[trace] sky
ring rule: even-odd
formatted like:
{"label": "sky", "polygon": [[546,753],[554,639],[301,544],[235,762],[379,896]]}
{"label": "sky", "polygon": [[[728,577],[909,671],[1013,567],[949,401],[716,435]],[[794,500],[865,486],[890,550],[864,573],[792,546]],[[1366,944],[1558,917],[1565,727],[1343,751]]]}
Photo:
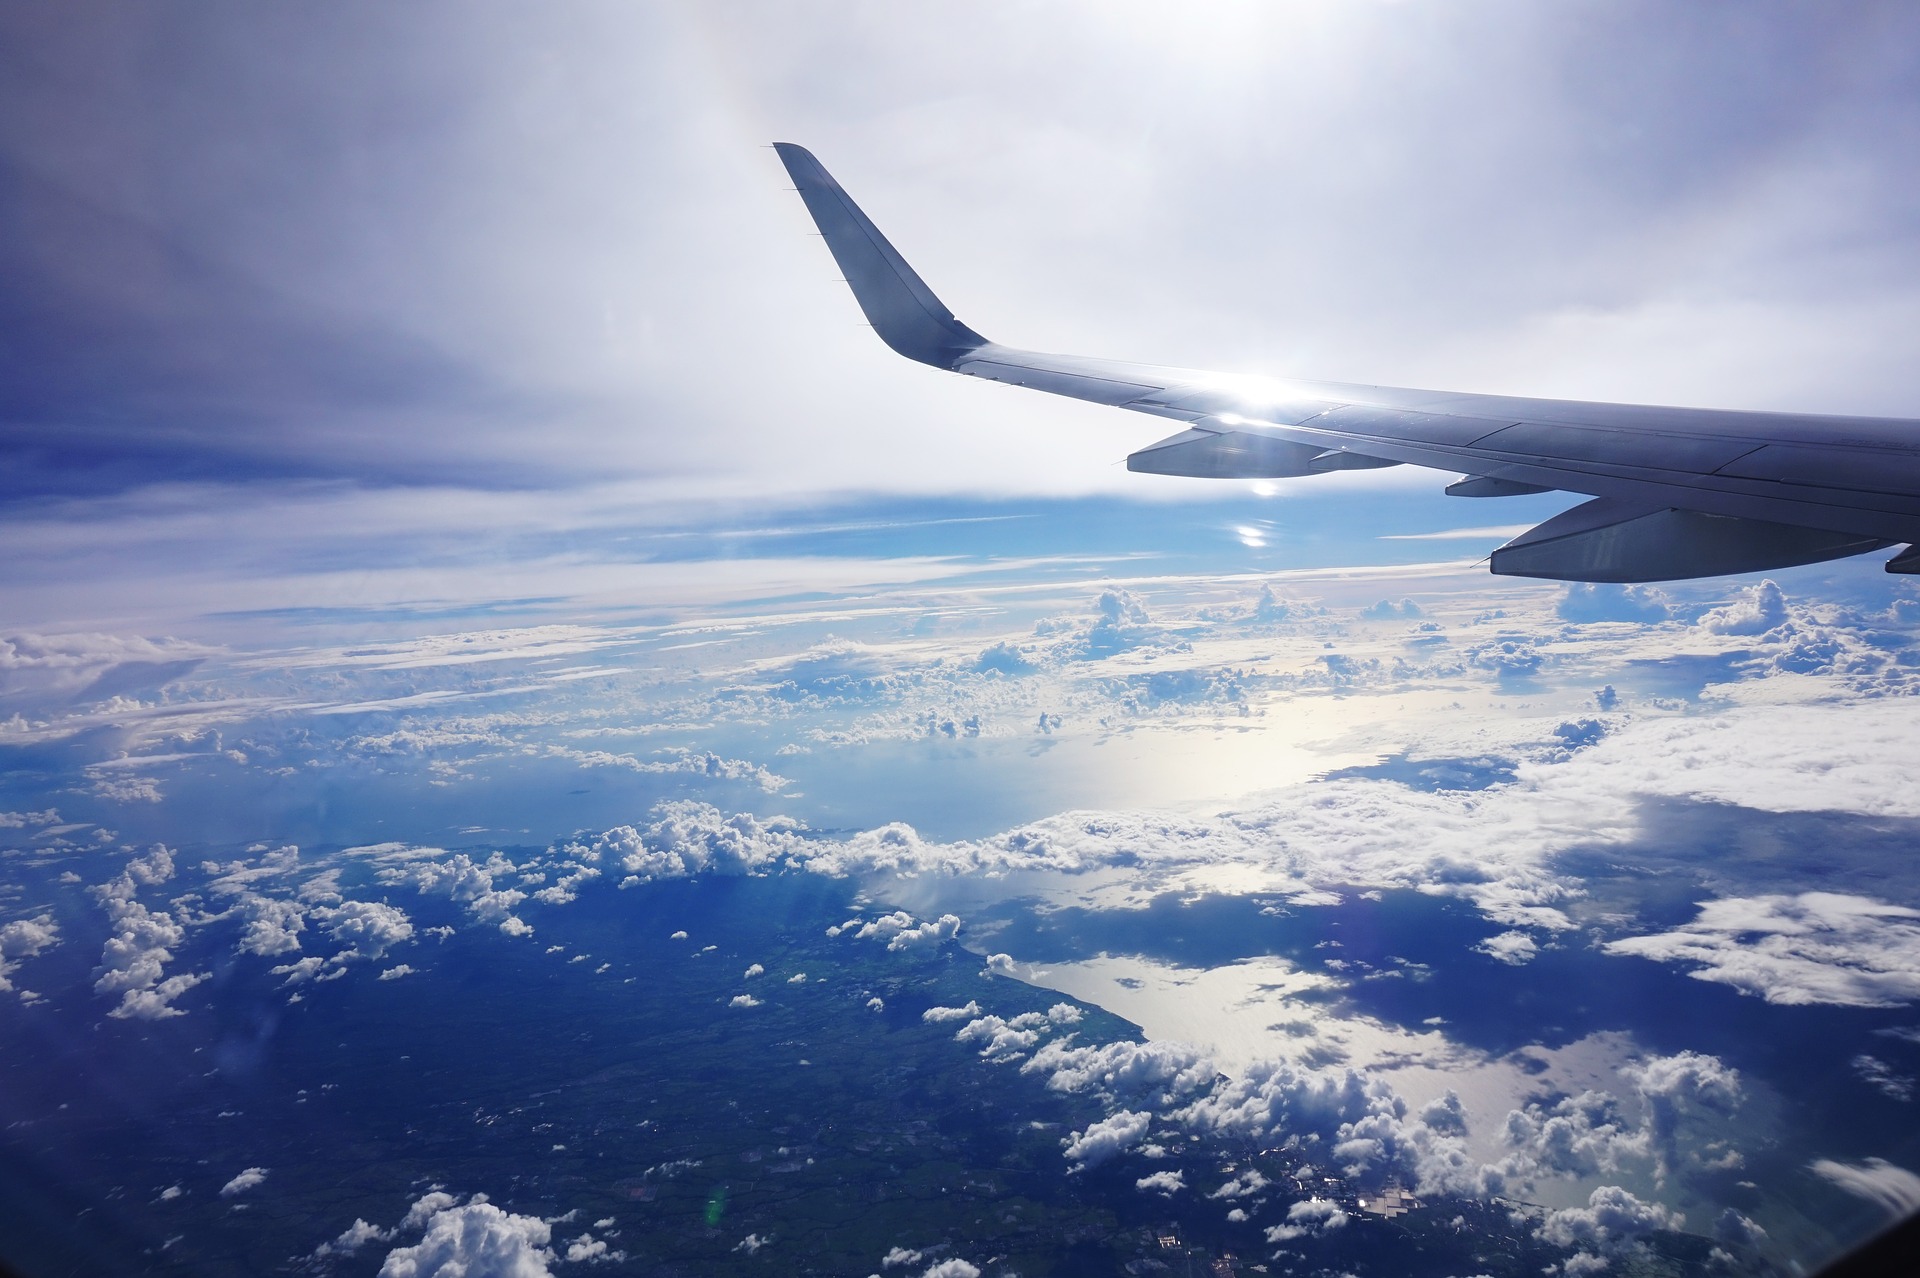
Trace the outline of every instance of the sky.
{"label": "sky", "polygon": [[[896,357],[870,333],[767,143],[810,147],[968,325],[1019,347],[1235,371],[1570,398],[1920,417],[1910,346],[1920,318],[1920,15],[1902,5],[1220,4],[840,4],[11,5],[0,16],[0,852],[44,878],[0,883],[0,992],[84,961],[95,928],[126,941],[48,1005],[161,1027],[208,1012],[218,916],[161,898],[178,847],[183,875],[279,883],[245,908],[344,929],[427,893],[500,858],[535,929],[574,898],[544,877],[601,867],[598,892],[712,866],[841,876],[979,948],[1005,937],[1004,974],[1123,1010],[1162,1052],[1237,1070],[1274,1045],[1266,906],[1371,926],[1370,903],[1416,896],[1476,928],[1462,952],[1524,994],[1569,971],[1685,996],[1581,1014],[1544,1068],[1570,1096],[1587,1076],[1656,1115],[1660,1061],[1745,1070],[1749,1145],[1774,1160],[1759,1206],[1784,1254],[1817,1255],[1913,1198],[1920,895],[1905,871],[1919,814],[1907,697],[1920,687],[1920,596],[1870,557],[1772,574],[1622,590],[1488,577],[1488,551],[1573,502],[1565,493],[1465,502],[1411,467],[1250,484],[1131,475],[1121,462],[1167,423],[939,373]],[[1394,1023],[1350,973],[1363,1014],[1324,1023],[1321,1046],[1428,1101],[1459,1071],[1483,1172],[1507,1112],[1550,1123],[1508,1047]],[[1168,902],[1220,897],[1245,906],[1231,956],[1093,947]],[[1041,962],[1020,900],[1090,919],[1087,952]],[[1657,1158],[1627,1182],[1693,1214],[1745,1199],[1666,1175]],[[1777,1075],[1759,1048],[1804,1025],[1808,1059]],[[1204,978],[1227,1013],[1183,1022],[1179,990]],[[1560,1187],[1572,1212],[1605,1186],[1598,1162]],[[339,900],[323,866],[385,865]]]}
{"label": "sky", "polygon": [[[1225,486],[1127,474],[1117,461],[1165,432],[1149,420],[932,373],[873,342],[765,142],[795,140],[814,149],[964,319],[996,339],[1037,348],[1221,369],[1571,397],[1893,415],[1920,412],[1907,370],[1916,299],[1914,39],[1907,7],[1353,4],[989,5],[930,15],[874,3],[805,10],[721,3],[569,6],[16,6],[6,16],[0,143],[5,536],[19,550],[0,578],[17,623],[39,629],[195,622],[262,604],[258,580],[381,572],[380,600],[487,596],[459,561],[523,557],[527,535],[568,542],[563,580],[604,567],[621,532],[906,495],[996,499],[1111,494],[1146,502],[1213,502]],[[1437,476],[1397,472],[1329,481],[1363,491],[1432,494]],[[1524,522],[1435,506],[1431,528]],[[384,580],[400,546],[414,576]]]}

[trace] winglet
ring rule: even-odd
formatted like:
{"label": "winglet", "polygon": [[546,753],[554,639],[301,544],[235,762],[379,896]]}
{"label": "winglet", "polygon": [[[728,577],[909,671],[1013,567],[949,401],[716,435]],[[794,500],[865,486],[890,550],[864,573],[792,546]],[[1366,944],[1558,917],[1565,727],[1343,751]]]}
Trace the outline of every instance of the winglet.
{"label": "winglet", "polygon": [[794,143],[774,143],[777,151],[862,309],[883,341],[902,356],[949,370],[962,355],[988,343],[986,339],[955,318],[810,152]]}

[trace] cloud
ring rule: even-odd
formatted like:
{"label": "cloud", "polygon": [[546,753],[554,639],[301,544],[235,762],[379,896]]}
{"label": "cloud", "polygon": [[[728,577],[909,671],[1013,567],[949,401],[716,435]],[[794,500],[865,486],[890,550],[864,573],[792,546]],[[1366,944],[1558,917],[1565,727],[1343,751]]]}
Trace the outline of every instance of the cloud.
{"label": "cloud", "polygon": [[881,1261],[882,1268],[890,1268],[918,1263],[925,1256],[921,1250],[912,1250],[896,1245],[888,1251]]}
{"label": "cloud", "polygon": [[1161,1170],[1138,1179],[1135,1183],[1137,1189],[1143,1192],[1157,1193],[1168,1197],[1185,1190],[1184,1174],[1179,1171]]}
{"label": "cloud", "polygon": [[1781,1005],[1826,1004],[1866,1007],[1898,1006],[1920,999],[1920,911],[1843,893],[1810,892],[1798,894],[1717,899],[1703,904],[1695,921],[1669,932],[1621,939],[1606,944],[1605,951],[1688,965],[1694,978],[1723,983]]}
{"label": "cloud", "polygon": [[1531,935],[1516,930],[1505,932],[1483,940],[1472,947],[1476,951],[1489,955],[1502,963],[1514,966],[1522,966],[1534,959],[1539,953],[1538,945]]}
{"label": "cloud", "polygon": [[220,1196],[231,1198],[255,1188],[264,1182],[270,1173],[268,1168],[250,1167],[243,1170],[230,1179],[219,1191]]}
{"label": "cloud", "polygon": [[[627,1254],[621,1250],[611,1250],[606,1240],[594,1239],[590,1233],[584,1233],[568,1242],[564,1260],[569,1263],[617,1263],[625,1260]],[[755,1234],[751,1234],[733,1249],[753,1254],[768,1241]]]}
{"label": "cloud", "polygon": [[547,1278],[556,1257],[550,1247],[551,1227],[539,1218],[505,1212],[477,1194],[466,1205],[457,1205],[444,1194],[430,1194],[415,1203],[404,1228],[424,1227],[423,1237],[415,1244],[391,1249],[380,1268],[380,1278]]}
{"label": "cloud", "polygon": [[760,963],[755,963],[746,968],[743,974],[743,979],[751,979],[759,976],[764,975],[766,969]]}
{"label": "cloud", "polygon": [[1908,1102],[1914,1099],[1916,1081],[1912,1076],[1900,1074],[1884,1060],[1867,1053],[1861,1053],[1852,1058],[1850,1064],[1856,1075],[1887,1097],[1897,1101]]}
{"label": "cloud", "polygon": [[1210,1086],[1218,1075],[1211,1061],[1190,1045],[1159,1040],[1142,1043],[1126,1042],[1081,1046],[1060,1038],[1041,1047],[1022,1067],[1022,1073],[1044,1074],[1051,1090],[1066,1092],[1093,1092],[1115,1103],[1135,1097],[1164,1105]]}
{"label": "cloud", "polygon": [[501,931],[514,936],[529,935],[533,929],[512,912],[528,895],[518,889],[494,887],[496,877],[516,873],[516,866],[499,852],[495,852],[483,863],[477,863],[467,853],[458,853],[443,861],[382,869],[378,876],[386,883],[412,883],[422,895],[443,897],[465,905],[472,916],[479,921],[495,923]]}
{"label": "cloud", "polygon": [[1074,1133],[1062,1142],[1067,1160],[1078,1167],[1097,1166],[1138,1143],[1145,1137],[1153,1117],[1148,1111],[1127,1111],[1123,1110]]}
{"label": "cloud", "polygon": [[781,816],[764,822],[744,812],[728,817],[710,804],[692,800],[674,800],[655,805],[651,814],[654,818],[642,831],[626,825],[609,830],[584,845],[568,845],[565,851],[614,856],[628,874],[621,886],[706,873],[740,875],[766,872],[803,847],[799,824]]}
{"label": "cloud", "polygon": [[926,1009],[922,1014],[923,1021],[930,1023],[954,1021],[970,1021],[979,1016],[981,1011],[978,1002],[970,1000],[964,1007],[937,1006]]}
{"label": "cloud", "polygon": [[1593,1190],[1586,1207],[1560,1209],[1549,1213],[1535,1231],[1537,1237],[1551,1244],[1564,1247],[1587,1246],[1606,1252],[1619,1252],[1627,1249],[1652,1231],[1679,1228],[1685,1219],[1656,1203],[1644,1202],[1621,1187],[1610,1185]]}
{"label": "cloud", "polygon": [[1557,615],[1564,620],[1577,623],[1608,622],[1628,622],[1641,623],[1666,621],[1673,615],[1673,606],[1668,597],[1659,590],[1645,586],[1604,583],[1572,583],[1557,608]]}
{"label": "cloud", "polygon": [[946,914],[937,919],[918,922],[906,911],[895,911],[863,924],[853,933],[857,939],[877,939],[886,941],[888,950],[894,952],[934,948],[953,938],[961,927],[961,921],[956,915]]}
{"label": "cloud", "polygon": [[172,1001],[211,976],[207,973],[165,976],[165,967],[173,958],[173,950],[186,941],[186,929],[167,912],[151,910],[134,898],[140,888],[165,883],[175,873],[171,851],[157,844],[145,854],[130,859],[118,877],[91,889],[109,915],[113,931],[104,945],[94,987],[97,993],[121,993],[121,1001],[108,1015],[124,1019],[158,1020],[183,1015]]}
{"label": "cloud", "polygon": [[1264,1236],[1269,1243],[1278,1243],[1303,1237],[1324,1234],[1345,1227],[1351,1218],[1336,1202],[1315,1196],[1289,1205],[1286,1223],[1268,1228]]}
{"label": "cloud", "polygon": [[931,1266],[921,1274],[919,1278],[980,1278],[981,1270],[972,1263],[960,1258],[948,1258]]}
{"label": "cloud", "polygon": [[764,1001],[751,995],[744,994],[733,996],[728,1005],[733,1008],[749,1009],[762,1006]]}
{"label": "cloud", "polygon": [[1817,1175],[1846,1191],[1875,1203],[1894,1218],[1904,1217],[1920,1209],[1920,1175],[1875,1156],[1857,1165],[1826,1159],[1816,1160],[1809,1168]]}
{"label": "cloud", "polygon": [[1647,1156],[1652,1136],[1644,1129],[1628,1121],[1619,1110],[1617,1098],[1606,1092],[1588,1090],[1551,1102],[1533,1101],[1508,1113],[1503,1132],[1504,1142],[1516,1152],[1501,1164],[1503,1173],[1525,1181],[1541,1175],[1580,1178],[1617,1171],[1625,1160]]}
{"label": "cloud", "polygon": [[1249,1169],[1243,1173],[1229,1180],[1207,1197],[1214,1199],[1234,1199],[1250,1197],[1268,1187],[1271,1182],[1256,1169]]}
{"label": "cloud", "polygon": [[152,693],[191,673],[218,649],[179,640],[82,633],[52,635],[22,634],[0,637],[0,706],[42,709]]}
{"label": "cloud", "polygon": [[311,913],[321,921],[335,941],[347,947],[331,960],[339,964],[350,958],[378,960],[391,948],[412,939],[414,929],[406,914],[397,907],[379,902],[347,901],[338,906],[317,908]]}
{"label": "cloud", "polygon": [[1050,1023],[1044,1015],[1029,1012],[1010,1021],[997,1016],[982,1016],[971,1021],[954,1034],[955,1041],[982,1044],[980,1056],[993,1061],[1009,1061],[1022,1055],[1039,1041],[1044,1028],[1050,1028]]}
{"label": "cloud", "polygon": [[353,1255],[370,1242],[387,1241],[393,1238],[395,1231],[382,1229],[361,1218],[356,1218],[353,1224],[332,1241],[320,1244],[313,1254],[316,1259],[334,1255]]}
{"label": "cloud", "polygon": [[30,918],[17,919],[0,926],[0,993],[14,989],[9,979],[21,960],[34,957],[59,942],[59,932],[52,915],[41,914]]}
{"label": "cloud", "polygon": [[1740,598],[1724,607],[1708,611],[1699,618],[1698,626],[1709,633],[1736,636],[1759,635],[1775,629],[1788,620],[1787,602],[1783,591],[1773,580],[1766,579],[1753,586]]}
{"label": "cloud", "polygon": [[1743,1101],[1744,1089],[1740,1074],[1713,1055],[1684,1051],[1673,1055],[1656,1057],[1621,1069],[1622,1076],[1631,1081],[1648,1108],[1648,1129],[1657,1174],[1665,1175],[1677,1167],[1681,1158],[1677,1138],[1681,1124],[1694,1114],[1730,1115]]}
{"label": "cloud", "polygon": [[273,957],[300,949],[299,935],[305,929],[305,912],[299,902],[268,897],[255,893],[243,893],[235,903],[232,911],[245,922],[236,948],[239,952],[262,957]]}

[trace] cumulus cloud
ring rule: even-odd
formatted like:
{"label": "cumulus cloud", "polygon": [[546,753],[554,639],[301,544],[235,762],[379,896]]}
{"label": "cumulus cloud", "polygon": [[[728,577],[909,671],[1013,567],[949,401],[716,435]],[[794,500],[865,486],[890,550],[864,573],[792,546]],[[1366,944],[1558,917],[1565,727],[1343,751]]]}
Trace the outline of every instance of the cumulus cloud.
{"label": "cumulus cloud", "polygon": [[937,947],[956,936],[962,922],[956,915],[946,914],[937,919],[919,922],[906,911],[896,911],[862,924],[853,934],[856,938],[885,940],[889,951],[896,952]]}
{"label": "cumulus cloud", "polygon": [[1874,1157],[1856,1165],[1823,1158],[1810,1164],[1810,1171],[1846,1191],[1875,1203],[1897,1219],[1920,1209],[1920,1175],[1881,1158]]}
{"label": "cumulus cloud", "polygon": [[1674,612],[1671,600],[1659,590],[1645,586],[1604,583],[1572,583],[1556,609],[1560,619],[1578,623],[1611,621],[1628,622],[1656,622],[1668,620]]}
{"label": "cumulus cloud", "polygon": [[349,1256],[355,1254],[370,1242],[387,1241],[393,1238],[395,1231],[382,1229],[363,1219],[356,1218],[354,1222],[335,1239],[319,1246],[314,1253],[316,1260],[332,1255]]}
{"label": "cumulus cloud", "polygon": [[977,1017],[954,1034],[956,1041],[981,1044],[980,1055],[990,1060],[1010,1060],[1022,1055],[1039,1041],[1043,1031],[1052,1025],[1044,1015],[1037,1013],[1026,1013],[1010,1021],[993,1015]]}
{"label": "cumulus cloud", "polygon": [[255,1188],[264,1182],[269,1174],[269,1169],[258,1167],[248,1167],[232,1177],[219,1191],[220,1196],[231,1198]]}
{"label": "cumulus cloud", "polygon": [[1645,1157],[1649,1153],[1651,1134],[1622,1116],[1617,1098],[1606,1092],[1588,1090],[1550,1102],[1533,1101],[1508,1113],[1503,1134],[1507,1144],[1516,1152],[1503,1163],[1503,1172],[1524,1180],[1543,1175],[1579,1178],[1617,1171],[1625,1160]]}
{"label": "cumulus cloud", "polygon": [[1723,607],[1705,612],[1697,623],[1701,629],[1720,635],[1759,635],[1775,629],[1788,620],[1788,608],[1784,593],[1774,581],[1766,579],[1752,587],[1739,598]]}
{"label": "cumulus cloud", "polygon": [[1123,1042],[1082,1046],[1060,1038],[1041,1047],[1022,1067],[1022,1072],[1045,1075],[1049,1089],[1065,1092],[1095,1092],[1114,1104],[1133,1098],[1164,1106],[1213,1085],[1218,1073],[1210,1059],[1191,1045],[1160,1040],[1143,1043]]}
{"label": "cumulus cloud", "polygon": [[[569,1263],[617,1263],[625,1260],[626,1252],[619,1250],[612,1250],[605,1240],[593,1238],[590,1233],[584,1233],[568,1242],[564,1260]],[[746,1250],[750,1255],[767,1241],[756,1235],[750,1235],[735,1250]],[[748,1241],[755,1242],[755,1246],[747,1246]]]}
{"label": "cumulus cloud", "polygon": [[1258,1193],[1270,1184],[1269,1180],[1255,1169],[1250,1169],[1227,1181],[1208,1197],[1215,1199],[1234,1199],[1250,1197]]}
{"label": "cumulus cloud", "polygon": [[390,1250],[381,1267],[380,1278],[547,1278],[556,1259],[551,1247],[551,1227],[540,1218],[505,1212],[478,1194],[462,1206],[446,1195],[435,1193],[416,1201],[405,1226],[425,1229],[419,1242]]}
{"label": "cumulus cloud", "polygon": [[1505,964],[1516,966],[1525,965],[1539,954],[1538,944],[1530,934],[1516,930],[1511,930],[1486,939],[1473,946],[1474,950],[1488,955]]}
{"label": "cumulus cloud", "polygon": [[241,895],[232,910],[243,922],[242,934],[236,946],[239,952],[262,957],[274,957],[301,949],[299,937],[305,928],[305,911],[299,902],[247,892]]}
{"label": "cumulus cloud", "polygon": [[1150,1174],[1135,1181],[1137,1190],[1156,1193],[1169,1197],[1186,1189],[1183,1172],[1162,1170]]}
{"label": "cumulus cloud", "polygon": [[41,914],[31,918],[17,919],[0,926],[0,993],[14,989],[9,979],[22,960],[35,957],[58,942],[59,934],[52,915]]}
{"label": "cumulus cloud", "polygon": [[1265,1236],[1268,1243],[1277,1243],[1330,1232],[1345,1227],[1351,1218],[1337,1203],[1317,1196],[1303,1201],[1293,1203],[1288,1210],[1286,1223],[1267,1228]]}
{"label": "cumulus cloud", "polygon": [[1704,1112],[1728,1116],[1742,1102],[1744,1092],[1740,1074],[1713,1055],[1684,1051],[1674,1055],[1651,1058],[1639,1064],[1624,1068],[1621,1073],[1634,1084],[1648,1110],[1648,1132],[1659,1175],[1675,1169],[1679,1161],[1678,1134],[1681,1125],[1690,1115]]}
{"label": "cumulus cloud", "polygon": [[728,817],[710,804],[692,800],[675,800],[656,805],[650,814],[655,818],[642,830],[628,825],[609,830],[583,845],[569,845],[567,852],[581,851],[614,857],[628,874],[621,886],[701,874],[741,875],[767,872],[803,846],[800,824],[780,816],[763,821],[743,812]]}
{"label": "cumulus cloud", "polygon": [[1646,1235],[1657,1230],[1678,1228],[1685,1219],[1659,1204],[1644,1202],[1621,1187],[1610,1185],[1594,1189],[1586,1207],[1560,1209],[1548,1214],[1535,1231],[1537,1237],[1553,1245],[1565,1247],[1582,1246],[1605,1252],[1618,1252],[1628,1249]]}
{"label": "cumulus cloud", "polygon": [[1145,1137],[1152,1120],[1151,1112],[1123,1110],[1072,1134],[1062,1142],[1067,1160],[1079,1167],[1095,1166],[1136,1145]]}
{"label": "cumulus cloud", "polygon": [[141,888],[161,884],[172,878],[174,867],[170,850],[158,844],[145,854],[132,858],[118,877],[91,889],[108,914],[113,930],[103,949],[94,989],[101,994],[121,994],[121,1002],[108,1013],[117,1018],[155,1020],[185,1014],[171,1004],[182,994],[210,977],[210,973],[165,975],[165,967],[186,938],[186,929],[167,912],[152,910],[134,898]]}
{"label": "cumulus cloud", "polygon": [[931,1023],[973,1020],[980,1015],[981,1010],[977,1001],[969,1001],[964,1007],[937,1006],[929,1008],[922,1013],[922,1020]]}
{"label": "cumulus cloud", "polygon": [[931,1266],[921,1274],[919,1278],[981,1278],[981,1270],[972,1263],[960,1258],[949,1258]]}
{"label": "cumulus cloud", "polygon": [[1920,999],[1920,911],[1838,892],[1718,899],[1702,905],[1697,920],[1673,931],[1612,941],[1606,951],[1689,965],[1696,979],[1720,982],[1779,1004],[1831,1004],[1868,1007],[1896,1006]]}
{"label": "cumulus cloud", "polygon": [[495,887],[496,878],[517,872],[514,864],[497,851],[484,862],[476,862],[467,853],[457,853],[443,861],[432,861],[382,870],[379,877],[387,883],[411,883],[422,895],[443,897],[464,905],[475,920],[493,923],[510,936],[529,935],[533,929],[512,912],[528,895],[517,889]]}
{"label": "cumulus cloud", "polygon": [[337,964],[353,958],[378,960],[391,948],[412,939],[414,929],[406,914],[397,907],[379,902],[347,901],[336,907],[314,909],[313,916],[321,921],[335,941],[346,947],[331,960]]}
{"label": "cumulus cloud", "polygon": [[733,1008],[749,1009],[762,1006],[764,1001],[751,995],[744,994],[733,996],[730,1001],[729,1006]]}

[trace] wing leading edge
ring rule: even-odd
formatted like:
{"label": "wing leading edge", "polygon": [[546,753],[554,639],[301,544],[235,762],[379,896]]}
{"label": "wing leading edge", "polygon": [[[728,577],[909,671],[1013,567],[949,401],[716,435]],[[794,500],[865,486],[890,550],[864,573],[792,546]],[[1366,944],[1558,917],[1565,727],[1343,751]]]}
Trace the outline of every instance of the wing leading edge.
{"label": "wing leading edge", "polygon": [[1668,580],[1789,567],[1908,544],[1885,565],[1893,573],[1920,572],[1920,421],[1586,403],[1250,377],[1028,351],[995,344],[955,318],[808,150],[778,142],[776,150],[864,312],[883,341],[906,357],[954,372],[1158,416],[1178,424],[1178,432],[1128,457],[1130,471],[1216,478],[1269,478],[1408,464],[1466,475],[1446,491],[1473,497],[1562,490],[1593,498],[1499,547],[1490,559],[1493,573],[1563,580],[1621,582]]}

